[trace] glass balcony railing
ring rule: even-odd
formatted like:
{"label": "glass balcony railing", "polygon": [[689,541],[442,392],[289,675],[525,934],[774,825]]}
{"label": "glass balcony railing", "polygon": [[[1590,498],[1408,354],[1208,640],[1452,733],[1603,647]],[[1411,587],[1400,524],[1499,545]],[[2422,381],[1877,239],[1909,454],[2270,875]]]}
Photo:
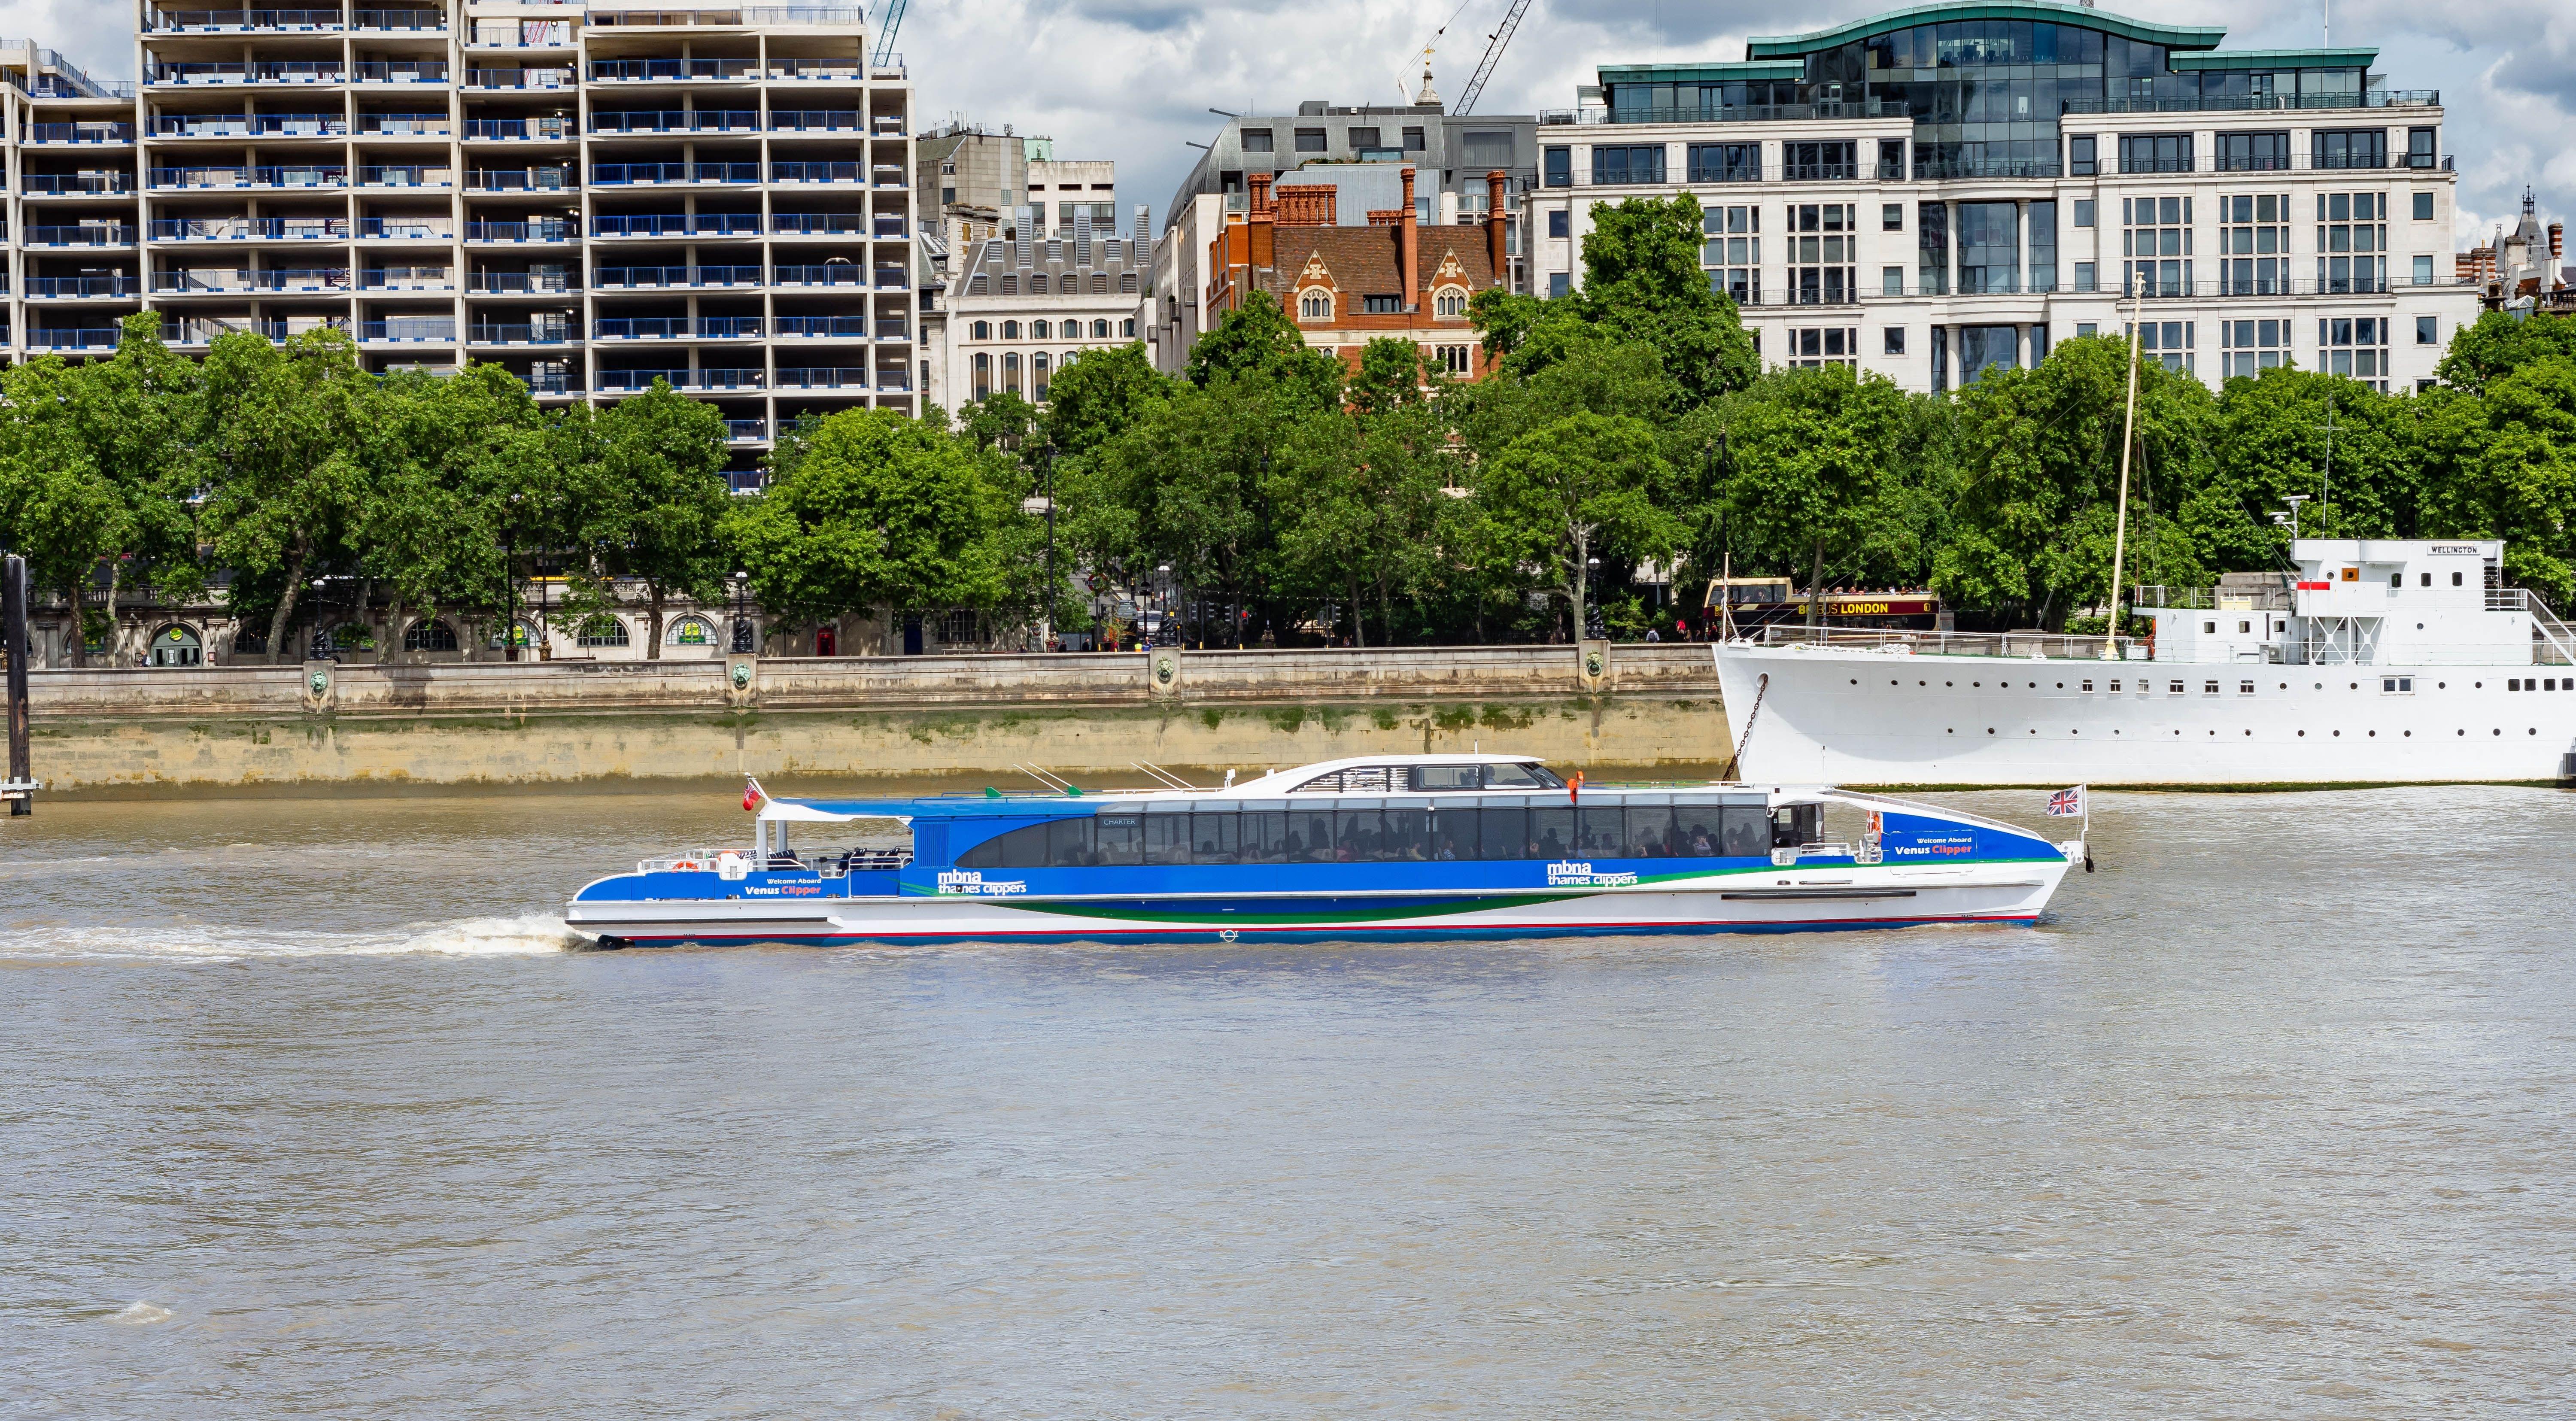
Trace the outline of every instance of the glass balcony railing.
{"label": "glass balcony railing", "polygon": [[134,125],[129,122],[79,122],[30,123],[26,127],[24,141],[34,144],[131,144],[135,137]]}
{"label": "glass balcony railing", "polygon": [[454,172],[452,168],[417,165],[380,165],[360,168],[360,182],[362,186],[416,188],[453,186]]}
{"label": "glass balcony railing", "polygon": [[593,289],[667,289],[713,287],[757,287],[761,285],[761,268],[756,265],[701,265],[696,267],[680,266],[608,267],[596,270],[593,275]]}
{"label": "glass balcony railing", "polygon": [[[284,342],[297,329],[284,319],[258,319],[197,316],[162,322],[162,339],[172,345],[206,345],[226,335],[245,334],[261,337],[273,343]],[[334,323],[323,320],[302,324],[302,329],[332,328]]]}
{"label": "glass balcony railing", "polygon": [[728,80],[754,77],[758,61],[747,58],[688,58],[596,61],[589,66],[589,78],[595,82],[674,80]]}
{"label": "glass balcony railing", "polygon": [[473,88],[507,90],[562,89],[573,87],[575,80],[573,71],[567,67],[524,68],[471,68],[466,71],[465,86]]}
{"label": "glass balcony railing", "polygon": [[367,218],[360,221],[358,234],[361,238],[409,241],[431,241],[444,242],[453,240],[453,228],[447,222],[413,218]]}
{"label": "glass balcony railing", "polygon": [[469,327],[468,338],[471,343],[517,345],[561,345],[578,343],[580,339],[575,326],[569,321],[523,323],[479,323]]}
{"label": "glass balcony railing", "polygon": [[118,326],[74,328],[34,328],[27,332],[27,345],[32,350],[112,350],[117,346],[121,332]]}
{"label": "glass balcony railing", "polygon": [[749,184],[759,181],[760,164],[753,162],[709,162],[687,163],[593,164],[590,180],[599,185],[691,184],[724,183]]}
{"label": "glass balcony railing", "polygon": [[447,15],[443,9],[361,9],[356,12],[356,30],[365,31],[419,33],[441,33],[447,29]]}
{"label": "glass balcony railing", "polygon": [[862,179],[863,169],[861,164],[854,162],[772,162],[771,167],[771,181],[783,183],[859,183]]}
{"label": "glass balcony railing", "polygon": [[732,317],[603,318],[594,322],[594,337],[601,340],[653,340],[690,338],[707,339],[757,338],[761,334],[763,322],[759,316]]}
{"label": "glass balcony railing", "polygon": [[870,319],[863,316],[782,316],[777,321],[779,337],[846,339],[868,339],[873,335]]}
{"label": "glass balcony railing", "polygon": [[290,240],[345,240],[350,234],[350,223],[344,218],[300,218],[296,219],[231,217],[225,218],[157,219],[152,224],[153,240],[193,241]]}
{"label": "glass balcony railing", "polygon": [[357,81],[363,83],[447,83],[450,69],[444,60],[423,60],[361,61],[355,66]]}
{"label": "glass balcony railing", "polygon": [[136,228],[123,224],[86,224],[74,225],[30,226],[23,229],[22,238],[24,245],[48,247],[104,247],[133,245],[136,239]]}
{"label": "glass balcony railing", "polygon": [[726,420],[728,441],[737,443],[758,441],[768,438],[768,422],[763,419],[730,419]]}
{"label": "glass balcony railing", "polygon": [[348,73],[339,59],[314,61],[218,62],[165,63],[154,66],[148,71],[148,82],[153,85],[229,84],[331,84],[345,82]]}
{"label": "glass balcony railing", "polygon": [[774,233],[793,235],[863,235],[867,230],[869,219],[864,213],[777,213],[772,216],[771,229]]}
{"label": "glass balcony railing", "polygon": [[700,109],[691,111],[669,110],[592,111],[588,130],[594,135],[696,132],[758,132],[759,116],[755,110]]}
{"label": "glass balcony railing", "polygon": [[472,279],[470,290],[478,294],[538,294],[578,292],[581,288],[579,277],[567,272],[500,273],[478,272]]}
{"label": "glass balcony railing", "polygon": [[647,214],[593,217],[592,235],[605,237],[668,236],[757,236],[760,231],[760,216],[754,213],[712,214],[701,213],[694,218],[680,214]]}
{"label": "glass balcony railing", "polygon": [[782,286],[841,286],[864,287],[868,284],[865,271],[852,262],[835,262],[823,264],[780,265],[775,268],[775,283]]}
{"label": "glass balcony railing", "polygon": [[838,389],[869,390],[874,384],[870,371],[863,367],[799,367],[779,369],[777,377],[777,389]]}
{"label": "glass balcony railing", "polygon": [[221,166],[152,168],[151,185],[156,189],[240,188],[293,188],[312,189],[339,188],[347,186],[347,170],[339,167],[284,165],[249,167]]}
{"label": "glass balcony railing", "polygon": [[579,180],[566,168],[559,166],[547,166],[514,170],[478,169],[471,172],[468,186],[479,191],[533,191],[556,192],[578,190]]}
{"label": "glass balcony railing", "polygon": [[157,136],[167,138],[244,137],[334,137],[348,134],[348,121],[340,115],[312,113],[279,113],[249,116],[233,115],[190,115],[162,116],[155,130]]}
{"label": "glass balcony railing", "polygon": [[398,136],[447,136],[453,131],[448,115],[433,113],[411,114],[362,114],[359,120],[359,133],[369,135]]}
{"label": "glass balcony railing", "polygon": [[631,392],[649,389],[655,379],[663,379],[679,390],[758,390],[765,387],[764,372],[756,368],[698,369],[655,369],[607,370],[596,372],[595,388],[603,392]]}
{"label": "glass balcony railing", "polygon": [[124,195],[132,192],[130,173],[104,171],[67,174],[24,174],[21,180],[22,190],[29,195]]}
{"label": "glass balcony railing", "polygon": [[456,323],[452,316],[421,315],[360,322],[359,337],[362,342],[396,342],[453,343],[456,335]]}
{"label": "glass balcony railing", "polygon": [[470,242],[551,243],[571,242],[578,237],[578,223],[572,218],[517,222],[473,222],[468,225],[465,239]]}
{"label": "glass balcony railing", "polygon": [[146,15],[144,27],[147,32],[245,32],[252,31],[305,32],[338,31],[344,27],[343,11],[336,9],[205,10],[152,10]]}
{"label": "glass balcony railing", "polygon": [[413,266],[373,268],[361,272],[361,289],[381,291],[417,291],[428,292],[453,291],[455,285],[452,269],[443,266],[435,267]]}
{"label": "glass balcony railing", "polygon": [[465,137],[470,140],[515,140],[544,141],[563,140],[572,137],[575,131],[571,120],[557,115],[523,119],[467,119]]}
{"label": "glass balcony railing", "polygon": [[770,116],[769,130],[773,132],[817,132],[846,133],[857,132],[862,128],[864,116],[858,110],[788,110],[772,109]]}
{"label": "glass balcony railing", "polygon": [[105,276],[73,277],[32,277],[27,280],[25,294],[31,299],[65,299],[122,297],[142,294],[143,286],[139,277],[122,273]]}

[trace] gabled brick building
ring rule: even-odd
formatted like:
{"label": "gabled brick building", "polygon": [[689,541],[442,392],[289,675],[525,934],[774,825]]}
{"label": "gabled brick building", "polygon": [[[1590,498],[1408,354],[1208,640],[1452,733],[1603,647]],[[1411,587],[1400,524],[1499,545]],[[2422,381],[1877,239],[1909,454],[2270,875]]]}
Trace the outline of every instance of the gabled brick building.
{"label": "gabled brick building", "polygon": [[1249,174],[1247,212],[1229,215],[1210,246],[1204,328],[1213,328],[1226,311],[1239,308],[1254,289],[1269,293],[1299,326],[1309,346],[1335,354],[1355,371],[1368,340],[1405,335],[1423,347],[1427,358],[1459,379],[1476,379],[1484,368],[1480,342],[1467,316],[1471,295],[1508,280],[1506,174],[1497,169],[1486,176],[1491,199],[1480,221],[1450,225],[1422,222],[1415,197],[1415,168],[1402,167],[1400,205],[1366,211],[1367,225],[1342,225],[1340,185],[1318,180],[1329,173],[1312,167],[1274,189],[1270,174]]}

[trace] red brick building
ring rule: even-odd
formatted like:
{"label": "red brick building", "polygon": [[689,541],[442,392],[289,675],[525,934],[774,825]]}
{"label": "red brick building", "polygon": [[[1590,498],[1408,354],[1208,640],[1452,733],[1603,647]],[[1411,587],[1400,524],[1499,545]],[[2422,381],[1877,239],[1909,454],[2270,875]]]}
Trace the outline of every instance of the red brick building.
{"label": "red brick building", "polygon": [[1473,293],[1503,284],[1507,276],[1505,172],[1487,174],[1490,203],[1480,222],[1450,226],[1420,223],[1414,192],[1415,168],[1401,169],[1402,202],[1393,209],[1367,211],[1367,226],[1341,225],[1337,186],[1317,182],[1273,189],[1270,174],[1249,174],[1247,212],[1229,215],[1210,247],[1204,325],[1211,329],[1254,290],[1268,292],[1298,325],[1310,347],[1334,353],[1354,371],[1367,341],[1386,336],[1410,336],[1434,364],[1465,380],[1478,377],[1484,366],[1479,340],[1466,315]]}

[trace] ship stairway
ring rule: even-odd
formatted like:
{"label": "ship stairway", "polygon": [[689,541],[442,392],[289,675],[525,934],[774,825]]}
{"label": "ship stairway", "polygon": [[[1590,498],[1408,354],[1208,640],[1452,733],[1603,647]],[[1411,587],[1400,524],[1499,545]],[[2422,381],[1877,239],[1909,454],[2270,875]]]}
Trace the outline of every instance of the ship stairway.
{"label": "ship stairway", "polygon": [[2539,595],[2525,591],[2524,598],[2533,619],[2535,637],[2548,648],[2540,657],[2543,662],[2576,665],[2576,630],[2559,618]]}

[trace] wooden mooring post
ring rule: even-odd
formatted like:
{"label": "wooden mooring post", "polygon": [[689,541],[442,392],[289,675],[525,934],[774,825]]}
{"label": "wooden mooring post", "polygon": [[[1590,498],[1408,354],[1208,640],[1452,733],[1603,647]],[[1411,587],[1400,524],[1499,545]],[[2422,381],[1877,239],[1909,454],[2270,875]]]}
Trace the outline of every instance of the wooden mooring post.
{"label": "wooden mooring post", "polygon": [[31,815],[34,784],[31,765],[29,689],[28,673],[30,658],[28,622],[30,595],[28,567],[23,557],[13,554],[0,561],[0,652],[6,656],[5,696],[8,751],[6,783],[0,785],[0,797],[5,797],[12,817]]}

